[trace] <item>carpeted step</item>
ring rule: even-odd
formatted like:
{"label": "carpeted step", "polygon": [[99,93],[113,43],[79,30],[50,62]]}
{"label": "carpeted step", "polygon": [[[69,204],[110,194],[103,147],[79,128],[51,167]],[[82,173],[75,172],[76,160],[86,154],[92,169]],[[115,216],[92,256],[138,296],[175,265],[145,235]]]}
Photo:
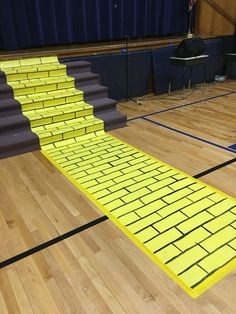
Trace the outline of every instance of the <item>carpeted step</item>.
{"label": "carpeted step", "polygon": [[3,83],[1,84],[0,85],[0,100],[2,100],[13,97],[13,90],[12,90],[11,86],[7,85],[9,84]]}
{"label": "carpeted step", "polygon": [[118,127],[122,127],[126,126],[127,117],[123,114],[117,111],[115,109],[111,110],[108,110],[100,113],[96,113],[95,116],[100,119],[104,121],[105,131],[107,131],[118,128]]}
{"label": "carpeted step", "polygon": [[100,79],[99,75],[91,72],[86,72],[82,73],[77,73],[73,75],[73,77],[75,80],[77,88],[80,89],[80,87],[91,85],[95,85],[100,83]]}
{"label": "carpeted step", "polygon": [[47,125],[56,122],[64,121],[69,120],[80,117],[85,117],[93,114],[93,109],[91,105],[87,104],[83,101],[72,103],[53,107],[49,107],[41,109],[35,110],[25,111],[24,113],[28,118],[32,127]]}
{"label": "carpeted step", "polygon": [[94,113],[103,111],[110,110],[115,108],[117,103],[116,101],[110,98],[106,97],[105,98],[101,98],[92,100],[89,100],[89,104],[91,104],[94,108]]}
{"label": "carpeted step", "polygon": [[83,117],[55,123],[38,127],[33,127],[32,130],[34,132],[39,136],[41,145],[45,145],[62,141],[67,139],[76,138],[80,136],[98,131],[102,131],[104,128],[104,124],[102,120],[94,118],[94,116],[89,116],[83,118]]}
{"label": "carpeted step", "polygon": [[94,100],[99,98],[103,98],[107,97],[108,88],[100,85],[95,84],[95,85],[84,86],[80,88],[79,87],[78,88],[76,83],[76,86],[76,87],[84,92],[84,97],[85,101]]}
{"label": "carpeted step", "polygon": [[8,98],[10,99],[6,99],[0,100],[0,117],[6,117],[4,116],[14,115],[20,113],[21,113],[21,107],[20,103],[13,98]]}
{"label": "carpeted step", "polygon": [[17,114],[19,115],[11,115],[7,117],[0,117],[0,135],[7,134],[15,133],[17,131],[15,130],[22,131],[25,129],[30,129],[30,125],[29,121],[26,117],[21,114]]}
{"label": "carpeted step", "polygon": [[20,96],[16,96],[15,98],[21,103],[23,112],[24,111],[44,108],[47,107],[52,107],[63,104],[68,103],[66,104],[72,103],[83,100],[83,92],[72,88],[71,89],[52,91],[45,93],[32,94]]}
{"label": "carpeted step", "polygon": [[67,74],[70,75],[79,73],[90,72],[91,70],[91,63],[86,61],[74,61],[68,62],[60,61],[61,63],[66,65],[67,67]]}
{"label": "carpeted step", "polygon": [[0,159],[12,156],[23,153],[29,152],[40,149],[39,140],[38,138],[32,131],[28,130],[29,131],[18,132],[6,135],[1,135],[0,138]]}

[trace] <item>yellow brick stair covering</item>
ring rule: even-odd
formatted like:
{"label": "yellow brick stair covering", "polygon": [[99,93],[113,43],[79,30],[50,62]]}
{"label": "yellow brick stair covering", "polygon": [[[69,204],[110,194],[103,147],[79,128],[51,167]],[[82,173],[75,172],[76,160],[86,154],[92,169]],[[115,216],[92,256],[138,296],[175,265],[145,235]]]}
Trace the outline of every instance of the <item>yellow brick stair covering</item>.
{"label": "yellow brick stair covering", "polygon": [[[92,107],[84,102],[82,92],[75,90],[73,79],[67,77],[65,67],[59,64],[57,58],[47,58],[23,60],[1,63],[0,68],[6,72],[8,82],[14,89],[15,98],[21,102],[24,113],[31,121],[33,131],[39,135],[43,154],[59,169],[81,190],[133,241],[157,264],[177,282],[189,295],[195,298],[236,267],[236,200],[229,196],[201,182],[104,132],[102,122],[92,116]],[[164,284],[158,281],[158,285]]]}

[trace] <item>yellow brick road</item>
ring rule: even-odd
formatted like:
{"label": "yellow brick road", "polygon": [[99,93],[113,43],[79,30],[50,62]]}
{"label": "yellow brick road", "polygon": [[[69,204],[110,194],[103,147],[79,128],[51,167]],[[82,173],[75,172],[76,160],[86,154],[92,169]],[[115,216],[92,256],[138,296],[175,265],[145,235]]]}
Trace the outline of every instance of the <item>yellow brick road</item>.
{"label": "yellow brick road", "polygon": [[60,64],[56,57],[19,60],[0,63],[0,67],[7,75],[8,84],[13,87],[15,98],[21,102],[24,114],[30,119],[32,130],[39,136],[42,149],[45,156],[49,159],[105,213],[126,234],[155,262],[163,269],[188,293],[193,297],[197,296],[235,267],[236,255],[236,200],[150,156],[103,132],[103,122],[93,116],[93,108],[84,102],[83,93],[74,88],[74,80],[66,76],[65,66]]}

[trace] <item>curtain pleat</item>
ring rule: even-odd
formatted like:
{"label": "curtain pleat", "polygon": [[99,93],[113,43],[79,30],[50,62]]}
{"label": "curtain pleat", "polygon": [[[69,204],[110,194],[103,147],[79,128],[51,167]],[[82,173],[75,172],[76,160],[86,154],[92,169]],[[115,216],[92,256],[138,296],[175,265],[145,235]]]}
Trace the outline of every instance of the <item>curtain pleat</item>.
{"label": "curtain pleat", "polygon": [[126,38],[142,38],[160,36],[171,34],[185,33],[188,29],[188,0],[0,0],[0,49],[9,50],[25,48],[55,45],[114,40]]}

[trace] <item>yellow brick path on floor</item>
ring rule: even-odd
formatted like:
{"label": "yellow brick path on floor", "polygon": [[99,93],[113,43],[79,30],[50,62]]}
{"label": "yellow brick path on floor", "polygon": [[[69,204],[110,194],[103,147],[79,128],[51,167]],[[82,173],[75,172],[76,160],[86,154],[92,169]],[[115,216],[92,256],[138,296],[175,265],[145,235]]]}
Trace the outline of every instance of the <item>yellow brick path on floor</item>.
{"label": "yellow brick path on floor", "polygon": [[[51,161],[80,189],[133,241],[156,263],[164,270],[192,297],[198,296],[225,275],[235,268],[236,264],[236,200],[172,167],[105,133],[101,128],[96,128],[96,122],[95,127],[90,125],[91,129],[85,127],[83,133],[76,135],[70,134],[65,137],[67,130],[61,132],[63,137],[56,138],[53,133],[48,137],[49,141],[44,141],[44,137],[40,138],[43,154]],[[55,117],[61,116],[60,122],[69,123],[73,118],[66,118],[66,112],[61,113],[60,106],[66,106],[64,104],[53,106],[53,111],[49,115],[54,122]],[[33,128],[34,132],[41,135],[40,131],[45,132],[50,129],[51,124],[43,121],[45,117],[42,113],[42,126]],[[92,116],[90,111],[87,116],[79,116],[87,120],[101,121]],[[81,100],[86,110],[91,110],[91,106],[87,108],[85,103]],[[33,109],[37,115],[39,109]],[[64,113],[66,120],[61,119]],[[78,125],[84,124],[78,120]]]}

